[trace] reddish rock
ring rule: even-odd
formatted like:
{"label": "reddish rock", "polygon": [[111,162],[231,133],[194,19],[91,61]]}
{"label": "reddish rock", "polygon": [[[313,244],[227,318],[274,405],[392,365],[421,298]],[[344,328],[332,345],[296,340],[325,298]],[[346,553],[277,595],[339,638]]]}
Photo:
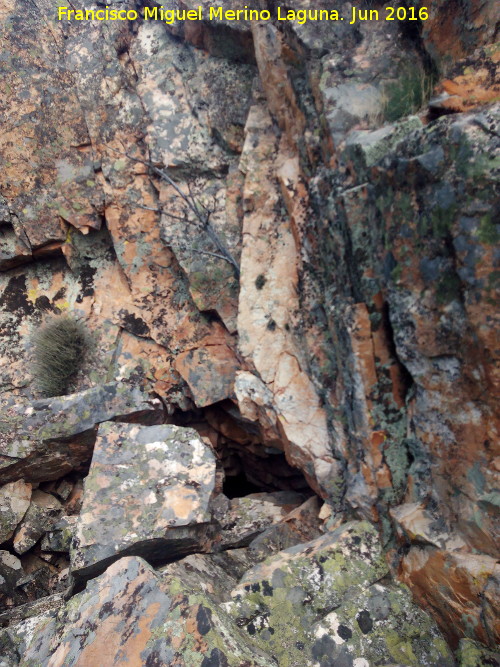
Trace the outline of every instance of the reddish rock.
{"label": "reddish rock", "polygon": [[195,402],[198,407],[204,407],[214,403],[234,396],[234,381],[236,372],[240,365],[233,351],[227,345],[211,345],[180,353],[175,359],[175,368],[189,386]]}
{"label": "reddish rock", "polygon": [[430,547],[412,547],[401,563],[401,580],[410,586],[419,603],[424,606],[430,604],[435,612],[435,617],[444,634],[455,646],[461,637],[478,638],[482,643],[494,648],[500,640],[500,618],[498,614],[498,602],[500,594],[500,567],[496,559],[483,555],[453,551],[445,551]]}

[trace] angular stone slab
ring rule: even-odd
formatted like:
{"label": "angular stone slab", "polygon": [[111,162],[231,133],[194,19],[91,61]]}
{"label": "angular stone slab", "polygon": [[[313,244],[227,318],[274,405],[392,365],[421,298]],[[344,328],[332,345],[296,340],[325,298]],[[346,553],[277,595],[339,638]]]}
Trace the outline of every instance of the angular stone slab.
{"label": "angular stone slab", "polygon": [[210,576],[223,576],[219,569],[211,567],[200,573],[191,573],[186,582],[183,575],[191,569],[181,570],[164,580],[141,558],[127,557],[111,565],[104,574],[88,583],[85,591],[74,597],[59,614],[57,618],[37,627],[27,649],[22,654],[20,667],[37,667],[41,665],[117,667],[126,664],[132,667],[177,665],[181,667],[207,667],[219,665],[230,667],[274,667],[276,663],[263,655],[241,636],[238,629],[202,587],[206,580],[210,588]]}
{"label": "angular stone slab", "polygon": [[7,484],[0,489],[0,544],[9,539],[29,507],[32,489],[31,485],[25,483],[21,480]]}
{"label": "angular stone slab", "polygon": [[[351,522],[308,543],[296,545],[269,558],[250,569],[232,592],[233,601],[221,605],[260,650],[275,656],[280,667],[302,667],[306,665],[365,667],[377,664],[386,664],[423,665],[453,666],[454,661],[437,627],[430,618],[413,604],[407,590],[397,586],[373,588],[376,583],[389,572],[377,533],[367,522]],[[411,620],[404,625],[405,617]],[[418,624],[413,627],[412,619]]]}
{"label": "angular stone slab", "polygon": [[51,530],[46,533],[41,542],[41,550],[46,551],[69,553],[78,517],[76,516],[63,516]]}
{"label": "angular stone slab", "polygon": [[88,578],[101,572],[115,560],[125,555],[137,555],[153,562],[168,562],[196,551],[206,551],[211,542],[211,517],[209,505],[215,484],[215,457],[193,429],[164,425],[147,427],[127,424],[106,423],[100,426],[90,471],[85,483],[84,500],[71,551],[72,572],[76,578]]}
{"label": "angular stone slab", "polygon": [[23,519],[17,529],[14,535],[13,544],[14,550],[19,554],[23,554],[29,550],[39,539],[46,531],[51,530],[58,520],[63,510],[62,504],[53,496],[36,488],[33,492],[30,505]]}
{"label": "angular stone slab", "polygon": [[21,562],[16,556],[5,550],[0,550],[0,609],[4,610],[6,609],[10,611],[10,607],[24,603],[25,599],[22,593],[17,587],[19,581],[25,574]]}
{"label": "angular stone slab", "polygon": [[220,531],[218,537],[218,548],[237,548],[248,545],[254,538],[270,526],[279,522],[285,518],[287,514],[298,507],[303,500],[303,496],[292,491],[281,491],[270,493],[256,493],[243,497],[220,502],[220,510],[216,517],[220,523]]}
{"label": "angular stone slab", "polygon": [[136,415],[156,408],[141,389],[121,383],[113,382],[70,395],[41,400],[30,403],[16,403],[11,399],[1,406],[2,418],[0,425],[0,484],[22,479],[29,482],[55,480],[90,459],[95,438],[94,427],[101,422],[119,417]]}
{"label": "angular stone slab", "polygon": [[[111,565],[105,573],[88,583],[85,591],[75,596],[54,618],[36,626],[29,640],[22,645],[20,667],[88,665],[119,666],[125,662],[135,667],[177,665],[181,667],[313,667],[368,667],[379,664],[395,667],[418,665],[452,667],[454,660],[431,619],[413,604],[407,589],[391,584],[368,583],[381,574],[383,557],[374,532],[363,524],[349,524],[336,533],[280,554],[275,560],[283,564],[288,561],[288,577],[283,577],[284,571],[273,581],[261,580],[245,586],[246,601],[260,599],[251,617],[235,617],[233,605],[222,603],[232,594],[237,602],[242,602],[239,585],[235,590],[236,575],[229,563],[233,550],[217,556],[195,554],[155,572],[144,560],[134,557],[123,558]],[[342,587],[342,605],[325,606],[332,582],[337,594]],[[358,567],[362,561],[366,569],[357,567],[354,574],[347,571],[351,558]],[[13,641],[18,644],[17,628],[12,628]],[[309,587],[309,596],[303,599],[304,585]],[[329,576],[335,571],[339,574],[336,581]]]}

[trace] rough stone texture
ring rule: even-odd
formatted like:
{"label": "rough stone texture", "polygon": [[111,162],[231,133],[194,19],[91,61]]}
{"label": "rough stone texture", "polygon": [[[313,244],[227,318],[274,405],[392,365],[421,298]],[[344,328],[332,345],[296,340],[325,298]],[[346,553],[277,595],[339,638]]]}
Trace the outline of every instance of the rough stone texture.
{"label": "rough stone texture", "polygon": [[111,562],[124,555],[141,555],[154,562],[174,560],[190,552],[207,550],[211,542],[210,536],[212,519],[209,504],[215,487],[215,460],[211,451],[200,439],[195,430],[166,425],[148,427],[107,423],[100,427],[89,474],[85,481],[84,501],[71,550],[71,567],[73,575],[81,579],[100,574]]}
{"label": "rough stone texture", "polygon": [[63,516],[45,535],[41,542],[41,550],[48,552],[62,552],[69,553],[72,540],[74,536],[78,519],[78,516]]}
{"label": "rough stone texture", "polygon": [[479,643],[469,639],[462,639],[459,644],[459,648],[457,652],[458,662],[460,667],[481,667],[487,665],[494,667],[500,666],[500,653],[489,650]]}
{"label": "rough stone texture", "polygon": [[[432,597],[431,609],[453,643],[465,636],[493,645],[497,624],[494,564],[498,554],[498,315],[495,303],[498,289],[498,46],[494,45],[500,11],[494,0],[436,0],[423,23],[253,23],[57,22],[52,0],[0,0],[0,72],[4,86],[0,106],[2,174],[0,180],[0,484],[49,482],[86,465],[90,457],[96,423],[136,411],[136,401],[118,410],[99,399],[102,384],[123,381],[159,395],[165,410],[139,419],[196,420],[220,456],[220,465],[268,490],[304,487],[304,479],[331,507],[327,530],[352,513],[377,525],[391,561],[423,605]],[[94,336],[93,351],[75,381],[74,391],[89,390],[84,399],[64,399],[38,410],[32,394],[30,333],[48,313],[67,312],[85,319]],[[155,168],[166,169],[184,195],[191,187],[196,204],[209,207],[212,230],[240,264],[240,272],[218,256],[214,238],[184,211],[185,200]],[[49,568],[37,554],[27,553],[23,596],[44,589]],[[82,413],[69,430],[42,423],[69,409]],[[65,503],[65,515],[78,513],[82,488],[77,485]],[[264,549],[294,538],[281,522]],[[288,0],[290,9],[317,9],[313,0]],[[349,13],[351,2],[326,0],[324,6]],[[134,9],[140,2],[110,0],[109,4]],[[224,661],[215,651],[209,662]]]}
{"label": "rough stone texture", "polygon": [[285,518],[291,510],[295,509],[301,502],[303,497],[296,493],[283,491],[270,494],[264,493],[250,494],[244,497],[228,500],[223,496],[217,497],[217,509],[214,515],[220,522],[220,531],[218,528],[217,544],[218,548],[237,548],[248,545],[255,537],[271,525],[279,522]]}
{"label": "rough stone texture", "polygon": [[319,499],[314,496],[292,511],[279,522],[265,530],[250,543],[249,548],[250,553],[261,560],[271,553],[282,550],[302,542],[308,542],[319,536],[324,532],[322,523],[319,518]]}
{"label": "rough stone texture", "polygon": [[[75,596],[56,617],[38,623],[27,645],[22,646],[20,666],[93,664],[97,662],[116,665],[125,661],[130,665],[173,664],[189,667],[223,664],[229,667],[261,667],[323,664],[337,654],[349,665],[366,665],[376,658],[388,664],[404,659],[404,665],[454,665],[444,641],[430,619],[411,602],[407,590],[393,586],[389,588],[376,584],[361,592],[372,581],[376,581],[386,570],[373,530],[362,524],[350,524],[341,532],[284,552],[249,572],[235,588],[239,567],[248,568],[249,562],[243,553],[235,557],[233,569],[229,566],[232,551],[218,556],[194,555],[155,571],[142,559],[135,557],[122,558],[110,566],[105,573],[88,583],[85,591]],[[285,595],[284,582],[293,570],[296,574],[295,586]],[[345,575],[348,556],[355,558],[352,576]],[[406,622],[404,639],[397,632]],[[322,619],[317,625],[311,625],[312,619]],[[224,603],[231,595],[235,601]],[[10,633],[16,637],[16,626]]]}
{"label": "rough stone texture", "polygon": [[387,570],[376,534],[366,523],[348,523],[336,531],[305,544],[297,545],[267,559],[247,572],[232,593],[233,601],[223,606],[258,646],[276,656],[281,667],[299,667],[305,664],[335,665],[340,664],[388,664],[403,661],[405,665],[454,665],[453,657],[437,628],[412,602],[408,592],[400,588],[388,588],[375,583],[384,576]]}
{"label": "rough stone texture", "polygon": [[311,652],[313,659],[326,661],[326,664],[356,664],[356,660],[365,660],[367,665],[383,660],[385,664],[442,666],[443,667],[456,665],[453,656],[442,636],[431,621],[413,602],[410,592],[400,587],[373,584],[365,591],[348,599],[338,608],[333,611],[314,627],[314,634],[317,639],[312,645]]}
{"label": "rough stone texture", "polygon": [[[285,450],[289,463],[303,470],[308,480],[321,495],[334,497],[339,470],[331,454],[326,417],[312,382],[303,368],[304,363],[298,341],[290,330],[294,314],[299,305],[296,288],[298,277],[298,260],[296,243],[290,221],[283,219],[279,206],[280,194],[278,183],[273,180],[274,157],[278,144],[269,113],[262,102],[251,107],[246,127],[246,139],[240,165],[246,174],[244,190],[245,210],[243,231],[244,237],[241,264],[242,273],[238,321],[239,347],[243,356],[250,361],[274,398],[275,424],[285,438]],[[240,383],[239,398],[244,400],[253,399],[253,387],[249,386],[250,394],[245,394],[245,386]],[[270,415],[268,409],[263,417],[267,423]],[[258,406],[257,415],[265,406]]]}
{"label": "rough stone texture", "polygon": [[[273,664],[268,658],[260,657],[258,650],[244,643],[230,619],[207,594],[200,591],[200,584],[206,582],[207,570],[199,577],[186,578],[186,571],[166,579],[164,583],[146,562],[136,557],[126,557],[116,562],[101,576],[89,582],[85,591],[76,596],[67,605],[63,613],[38,628],[20,663],[24,667],[46,664],[60,665],[95,664],[118,665],[124,662],[139,667],[146,664],[177,664],[187,667],[195,667],[224,661],[232,667],[245,664],[249,667],[269,667]],[[221,576],[221,572],[215,568],[215,574]],[[190,584],[194,578],[194,591]],[[213,566],[207,572],[214,573]]]}
{"label": "rough stone texture", "polygon": [[410,586],[421,603],[430,603],[438,613],[436,617],[439,625],[455,646],[465,630],[468,636],[475,636],[484,644],[494,648],[500,641],[500,620],[498,608],[498,602],[500,595],[500,565],[497,559],[484,555],[442,550],[430,547],[412,547],[401,563],[402,580]]}
{"label": "rough stone texture", "polygon": [[475,0],[467,0],[462,5],[460,15],[454,14],[452,0],[438,0],[429,7],[429,20],[423,23],[423,38],[425,46],[439,64],[440,68],[444,73],[460,58],[471,53],[477,46],[490,43],[495,39],[495,32],[500,16],[497,4],[490,0],[479,3]]}
{"label": "rough stone texture", "polygon": [[32,493],[30,505],[24,517],[18,526],[13,538],[13,547],[17,554],[22,554],[29,550],[39,539],[45,532],[51,529],[57,522],[62,512],[62,504],[53,496],[36,489]]}
{"label": "rough stone texture", "polygon": [[3,421],[0,425],[0,482],[9,482],[22,476],[25,481],[36,481],[56,479],[90,459],[95,438],[94,428],[98,423],[117,417],[132,417],[157,409],[159,405],[138,389],[122,383],[109,383],[70,396],[19,403],[12,397],[2,402]]}
{"label": "rough stone texture", "polygon": [[31,485],[19,480],[0,487],[0,544],[9,539],[13,534],[15,529],[25,514],[30,504],[31,495],[32,489]]}
{"label": "rough stone texture", "polygon": [[17,588],[19,580],[25,575],[21,561],[16,556],[5,550],[0,550],[0,605],[2,609],[9,609],[15,605],[19,605],[26,601],[25,597],[22,592]]}
{"label": "rough stone texture", "polygon": [[18,667],[20,659],[28,646],[35,632],[48,621],[56,615],[57,608],[61,606],[62,600],[58,600],[58,605],[53,603],[48,597],[45,602],[46,611],[44,608],[37,609],[37,614],[33,616],[28,615],[25,620],[16,619],[17,622],[13,623],[12,627],[8,627],[0,631],[0,667]]}

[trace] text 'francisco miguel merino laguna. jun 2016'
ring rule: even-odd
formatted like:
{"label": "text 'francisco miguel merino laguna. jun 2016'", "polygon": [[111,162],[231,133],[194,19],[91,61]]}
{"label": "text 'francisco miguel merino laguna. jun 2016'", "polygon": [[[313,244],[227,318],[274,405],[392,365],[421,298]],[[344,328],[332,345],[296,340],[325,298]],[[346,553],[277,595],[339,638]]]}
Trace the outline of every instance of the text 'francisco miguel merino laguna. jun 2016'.
{"label": "text 'francisco miguel merino laguna. jun 2016'", "polygon": [[303,24],[310,21],[317,22],[345,21],[351,25],[364,21],[425,21],[429,18],[428,7],[388,7],[377,9],[364,9],[357,6],[352,6],[341,10],[323,9],[293,10],[278,6],[272,14],[270,10],[254,9],[244,4],[240,9],[226,9],[221,6],[199,6],[192,9],[177,9],[164,6],[146,7],[139,11],[132,9],[119,9],[108,7],[92,10],[76,10],[71,7],[62,6],[57,9],[57,19],[62,21],[133,21],[141,19],[145,21],[160,21],[170,24],[180,21],[283,21],[291,21]]}

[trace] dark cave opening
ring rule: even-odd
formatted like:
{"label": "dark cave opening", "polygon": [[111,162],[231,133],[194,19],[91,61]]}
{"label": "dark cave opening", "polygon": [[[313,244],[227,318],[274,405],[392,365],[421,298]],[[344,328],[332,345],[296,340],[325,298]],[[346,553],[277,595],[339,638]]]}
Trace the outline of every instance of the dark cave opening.
{"label": "dark cave opening", "polygon": [[266,491],[266,490],[247,479],[246,474],[242,471],[236,475],[226,475],[223,485],[223,494],[230,499],[243,497],[253,493],[260,493]]}

